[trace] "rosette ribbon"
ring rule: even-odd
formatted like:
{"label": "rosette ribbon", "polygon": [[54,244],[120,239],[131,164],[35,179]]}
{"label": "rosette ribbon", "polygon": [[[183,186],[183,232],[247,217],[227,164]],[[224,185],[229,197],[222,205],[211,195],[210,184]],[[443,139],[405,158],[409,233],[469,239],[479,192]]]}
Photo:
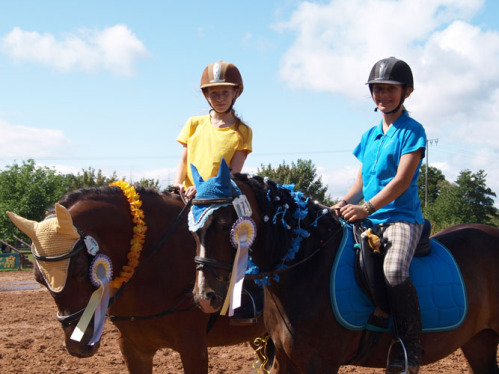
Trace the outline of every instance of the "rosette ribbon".
{"label": "rosette ribbon", "polygon": [[112,263],[109,257],[100,253],[94,258],[90,270],[91,283],[98,288],[93,293],[78,323],[71,336],[71,339],[80,342],[93,317],[94,319],[94,333],[88,344],[93,345],[100,340],[102,333],[109,301],[110,288],[109,283],[112,278]]}
{"label": "rosette ribbon", "polygon": [[233,266],[227,295],[221,310],[220,314],[223,315],[227,314],[227,310],[229,316],[233,316],[234,310],[241,306],[241,297],[243,288],[243,284],[248,262],[248,251],[256,236],[256,224],[250,217],[244,216],[243,217],[239,217],[233,225],[231,232],[231,243],[237,250]]}

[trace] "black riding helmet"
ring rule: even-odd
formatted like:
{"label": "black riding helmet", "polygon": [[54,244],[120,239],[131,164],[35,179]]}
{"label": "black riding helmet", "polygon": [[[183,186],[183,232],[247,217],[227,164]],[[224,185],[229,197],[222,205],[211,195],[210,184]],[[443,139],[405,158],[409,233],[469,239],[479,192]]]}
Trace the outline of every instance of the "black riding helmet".
{"label": "black riding helmet", "polygon": [[373,85],[377,83],[382,84],[391,84],[402,85],[403,87],[401,100],[399,104],[394,110],[388,113],[394,113],[402,106],[405,99],[406,93],[408,88],[414,88],[413,76],[411,69],[407,63],[394,57],[390,57],[378,61],[372,68],[367,82],[372,96],[373,92]]}

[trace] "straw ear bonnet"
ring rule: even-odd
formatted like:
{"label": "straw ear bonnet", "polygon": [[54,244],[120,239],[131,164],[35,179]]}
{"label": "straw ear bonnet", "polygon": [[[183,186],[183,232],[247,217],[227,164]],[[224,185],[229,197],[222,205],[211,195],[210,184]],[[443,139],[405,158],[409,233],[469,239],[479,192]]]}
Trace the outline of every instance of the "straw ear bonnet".
{"label": "straw ear bonnet", "polygon": [[[73,224],[72,218],[68,210],[60,204],[56,204],[55,207],[56,214],[48,217],[44,220],[40,222],[32,221],[17,215],[11,212],[6,212],[13,223],[33,241],[32,250],[37,256],[53,257],[63,255],[69,253],[80,237],[77,230]],[[60,292],[64,287],[66,282],[69,263],[70,259],[66,259],[56,262],[36,261],[44,277],[48,287],[54,292]]]}

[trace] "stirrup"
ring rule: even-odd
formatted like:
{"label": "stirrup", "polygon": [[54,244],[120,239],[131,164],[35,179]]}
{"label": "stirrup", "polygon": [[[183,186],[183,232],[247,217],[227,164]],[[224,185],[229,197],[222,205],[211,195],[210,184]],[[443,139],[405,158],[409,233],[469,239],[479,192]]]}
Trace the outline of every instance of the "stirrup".
{"label": "stirrup", "polygon": [[402,374],[409,374],[408,369],[409,369],[408,362],[408,358],[407,351],[403,342],[400,338],[395,338],[397,339],[393,339],[388,350],[387,358],[387,362],[386,367],[388,371],[390,364],[390,359],[391,351],[394,345],[399,344],[400,344],[401,347],[404,354],[404,369],[399,373]]}
{"label": "stirrup", "polygon": [[251,302],[252,310],[252,316],[248,316],[238,317],[237,314],[237,309],[233,316],[231,316],[230,320],[230,324],[233,325],[244,325],[253,324],[257,323],[257,310],[253,295],[245,289],[243,289],[243,292],[245,292],[249,298]]}

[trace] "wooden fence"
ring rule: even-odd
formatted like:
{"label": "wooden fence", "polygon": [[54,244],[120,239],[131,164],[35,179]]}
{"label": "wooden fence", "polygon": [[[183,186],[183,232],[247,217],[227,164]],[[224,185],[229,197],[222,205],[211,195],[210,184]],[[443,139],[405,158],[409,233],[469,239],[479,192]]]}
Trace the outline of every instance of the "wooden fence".
{"label": "wooden fence", "polygon": [[0,242],[2,248],[2,252],[0,255],[0,270],[14,269],[17,267],[18,271],[24,268],[33,268],[33,263],[30,259],[31,252],[30,245],[18,237],[14,235],[14,243],[13,245],[1,239]]}

